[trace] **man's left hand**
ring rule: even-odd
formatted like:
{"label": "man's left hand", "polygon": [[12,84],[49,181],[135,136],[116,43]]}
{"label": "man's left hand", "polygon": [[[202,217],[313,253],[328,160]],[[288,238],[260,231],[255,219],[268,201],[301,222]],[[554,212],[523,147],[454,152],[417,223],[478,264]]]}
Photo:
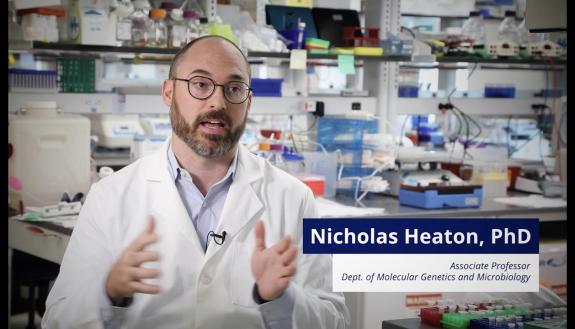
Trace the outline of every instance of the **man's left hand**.
{"label": "man's left hand", "polygon": [[276,299],[282,295],[296,271],[295,257],[298,249],[297,245],[291,243],[291,238],[288,234],[276,244],[266,249],[265,240],[265,228],[262,221],[258,220],[255,227],[256,246],[252,255],[251,264],[252,273],[255,277],[258,293],[263,300],[268,301]]}

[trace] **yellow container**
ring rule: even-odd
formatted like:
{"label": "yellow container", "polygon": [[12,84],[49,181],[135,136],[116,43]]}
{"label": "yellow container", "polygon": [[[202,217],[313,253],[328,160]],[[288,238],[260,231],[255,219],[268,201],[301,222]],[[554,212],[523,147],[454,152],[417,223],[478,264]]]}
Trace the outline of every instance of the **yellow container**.
{"label": "yellow container", "polygon": [[383,48],[377,47],[354,47],[354,53],[355,55],[372,56],[382,56],[383,54]]}

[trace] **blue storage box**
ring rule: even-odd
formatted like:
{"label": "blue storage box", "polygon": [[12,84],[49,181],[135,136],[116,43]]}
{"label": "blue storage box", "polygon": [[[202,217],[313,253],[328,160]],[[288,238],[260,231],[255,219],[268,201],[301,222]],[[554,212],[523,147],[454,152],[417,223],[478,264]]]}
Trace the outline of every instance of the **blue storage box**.
{"label": "blue storage box", "polygon": [[364,120],[356,119],[334,118],[323,117],[318,120],[317,137],[317,142],[323,145],[327,151],[332,152],[341,149],[343,156],[351,154],[352,160],[347,162],[356,165],[362,165],[363,149],[369,149],[371,145],[365,145],[363,142],[364,134],[373,134],[378,133],[379,128],[379,124],[377,120]]}
{"label": "blue storage box", "polygon": [[268,96],[268,97],[272,96],[281,97],[281,91],[283,79],[267,79],[251,78],[251,87],[253,90],[253,95],[256,96]]}
{"label": "blue storage box", "polygon": [[458,192],[451,190],[444,192],[438,189],[432,187],[424,188],[420,190],[408,189],[404,186],[400,187],[398,197],[400,204],[427,209],[442,209],[465,208],[473,208],[480,207],[482,202],[482,186],[470,186],[468,189]]}
{"label": "blue storage box", "polygon": [[513,86],[485,86],[484,92],[484,96],[487,98],[514,98],[515,96],[515,87]]}
{"label": "blue storage box", "polygon": [[400,85],[398,88],[398,96],[404,98],[414,98],[418,97],[418,93],[419,87],[414,85]]}

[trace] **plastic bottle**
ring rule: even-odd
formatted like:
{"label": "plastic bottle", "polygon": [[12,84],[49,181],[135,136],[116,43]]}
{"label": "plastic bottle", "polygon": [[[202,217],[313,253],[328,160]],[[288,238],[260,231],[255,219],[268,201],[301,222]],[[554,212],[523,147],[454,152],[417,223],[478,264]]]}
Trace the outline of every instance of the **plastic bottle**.
{"label": "plastic bottle", "polygon": [[131,45],[131,41],[132,39],[131,34],[132,20],[130,16],[134,11],[133,5],[129,2],[122,1],[118,6],[115,12],[117,17],[116,32],[116,38],[118,46],[127,46]]}
{"label": "plastic bottle", "polygon": [[183,11],[177,8],[172,11],[171,15],[174,22],[172,29],[172,48],[178,48],[183,47],[187,42],[188,25],[183,16]]}
{"label": "plastic bottle", "polygon": [[154,8],[150,10],[149,15],[151,20],[148,29],[148,36],[147,45],[151,47],[167,47],[167,32],[166,25],[164,21],[166,14],[166,10]]}
{"label": "plastic bottle", "polygon": [[199,34],[200,38],[202,36],[209,35],[208,28],[208,21],[207,17],[201,17],[199,20]]}
{"label": "plastic bottle", "polygon": [[186,44],[199,37],[200,36],[198,15],[195,11],[191,10],[184,10],[183,17],[184,17],[184,21],[186,28],[185,37],[185,42]]}
{"label": "plastic bottle", "polygon": [[131,24],[131,45],[138,46],[142,47],[147,45],[148,37],[148,25],[150,24],[149,15],[149,3],[145,0],[137,0],[133,2],[134,7],[134,11],[130,14]]}
{"label": "plastic bottle", "polygon": [[469,14],[469,18],[465,21],[462,27],[462,35],[469,38],[473,40],[473,47],[478,49],[485,48],[486,37],[485,28],[482,16],[481,16],[479,11],[471,11]]}
{"label": "plastic bottle", "polygon": [[200,6],[196,0],[185,0],[185,2],[182,7],[183,10],[190,10],[194,11],[197,15],[196,17],[205,17],[205,14],[203,8],[202,10],[202,6]]}
{"label": "plastic bottle", "polygon": [[162,9],[166,10],[166,16],[164,20],[166,26],[167,36],[167,48],[177,48],[181,47],[184,42],[185,34],[185,28],[183,20],[183,11],[175,6],[177,5],[170,1],[165,1],[160,4]]}
{"label": "plastic bottle", "polygon": [[505,12],[505,17],[499,26],[498,31],[498,41],[503,42],[510,42],[514,43],[518,45],[520,44],[518,26],[516,22],[515,15],[515,11],[509,10]]}

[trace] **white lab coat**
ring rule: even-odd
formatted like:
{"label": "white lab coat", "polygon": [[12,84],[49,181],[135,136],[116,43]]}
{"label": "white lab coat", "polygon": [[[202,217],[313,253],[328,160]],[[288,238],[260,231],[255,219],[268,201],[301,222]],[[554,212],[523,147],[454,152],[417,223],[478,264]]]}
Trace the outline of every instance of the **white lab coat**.
{"label": "white lab coat", "polygon": [[300,246],[297,262],[297,273],[290,284],[293,288],[295,303],[292,317],[294,328],[343,328],[349,325],[349,313],[342,293],[332,293],[331,255],[303,255],[301,241],[302,217],[314,217],[317,211],[311,190],[296,179],[240,146],[237,171],[229,191],[216,233],[226,230],[227,236],[222,246],[212,242],[204,255],[195,230],[168,170],[167,142],[159,152],[141,159],[92,186],[75,227],[63,260],[60,273],[47,299],[47,309],[42,321],[42,328],[102,328],[100,302],[107,273],[121,253],[146,227],[148,215],[154,215],[156,222],[155,230],[160,240],[147,249],[160,251],[160,262],[145,265],[161,269],[161,277],[147,282],[159,284],[162,292],[158,295],[136,294],[133,302],[125,314],[124,328],[264,328],[262,316],[252,296],[254,282],[249,261],[255,244],[254,229],[257,218],[264,220],[267,246],[274,244],[289,233]]}

